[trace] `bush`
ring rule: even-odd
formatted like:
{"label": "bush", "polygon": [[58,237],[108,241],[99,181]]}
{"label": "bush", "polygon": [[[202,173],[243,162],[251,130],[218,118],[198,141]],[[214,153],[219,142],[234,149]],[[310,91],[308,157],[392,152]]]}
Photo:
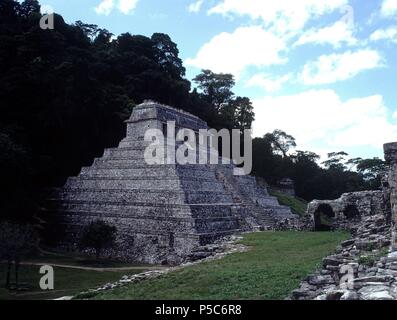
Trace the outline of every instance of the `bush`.
{"label": "bush", "polygon": [[96,259],[98,260],[103,249],[112,248],[115,244],[117,228],[112,226],[101,220],[97,220],[92,222],[83,229],[80,237],[79,246],[80,250],[87,249],[94,249],[96,255]]}

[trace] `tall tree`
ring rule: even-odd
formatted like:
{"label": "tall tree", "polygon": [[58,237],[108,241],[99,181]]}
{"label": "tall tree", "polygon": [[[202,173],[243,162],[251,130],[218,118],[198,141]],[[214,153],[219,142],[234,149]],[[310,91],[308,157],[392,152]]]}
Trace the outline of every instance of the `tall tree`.
{"label": "tall tree", "polygon": [[4,259],[7,263],[6,284],[6,288],[10,288],[10,281],[11,269],[13,262],[15,269],[15,276],[16,288],[18,288],[18,277],[19,267],[21,260],[35,253],[38,247],[38,238],[32,226],[26,225],[19,225],[14,223],[2,222],[0,225],[0,260]]}
{"label": "tall tree", "polygon": [[241,130],[247,129],[251,129],[253,121],[254,121],[255,117],[254,109],[252,103],[249,98],[245,97],[237,97],[231,102],[231,106],[234,108],[235,112],[235,119],[236,127]]}
{"label": "tall tree", "polygon": [[170,75],[174,78],[180,77],[181,78],[185,76],[186,70],[183,65],[182,59],[179,58],[179,51],[176,45],[167,34],[159,33],[154,33],[151,38],[154,44],[154,46],[157,50],[156,54],[156,58],[159,64],[163,67],[165,71],[170,73]]}
{"label": "tall tree", "polygon": [[346,168],[346,156],[348,156],[347,152],[341,151],[340,152],[336,152],[328,153],[328,159],[322,162],[322,163],[326,168],[331,169],[344,171]]}
{"label": "tall tree", "polygon": [[209,70],[202,70],[200,74],[196,76],[193,80],[202,91],[204,95],[206,100],[214,106],[218,112],[226,105],[229,105],[234,95],[232,89],[235,84],[234,76],[230,74],[217,74]]}
{"label": "tall tree", "polygon": [[271,133],[265,134],[264,139],[268,140],[271,145],[274,152],[281,154],[283,157],[287,157],[287,154],[290,149],[296,147],[296,142],[294,137],[281,130],[276,129]]}

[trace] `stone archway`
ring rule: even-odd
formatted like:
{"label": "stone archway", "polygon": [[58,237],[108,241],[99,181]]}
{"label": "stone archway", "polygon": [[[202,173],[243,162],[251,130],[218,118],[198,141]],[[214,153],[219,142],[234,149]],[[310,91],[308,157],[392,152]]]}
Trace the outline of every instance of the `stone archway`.
{"label": "stone archway", "polygon": [[356,206],[354,205],[349,205],[343,210],[343,214],[347,220],[352,220],[356,219],[360,217],[360,213]]}
{"label": "stone archway", "polygon": [[314,213],[314,221],[315,231],[328,231],[333,229],[333,221],[335,218],[335,213],[330,205],[326,204],[320,204],[317,208]]}

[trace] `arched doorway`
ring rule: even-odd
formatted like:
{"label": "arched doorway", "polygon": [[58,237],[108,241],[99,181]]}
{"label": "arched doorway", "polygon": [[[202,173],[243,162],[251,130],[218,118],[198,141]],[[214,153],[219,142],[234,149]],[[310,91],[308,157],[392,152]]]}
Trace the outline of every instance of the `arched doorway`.
{"label": "arched doorway", "polygon": [[356,219],[360,217],[360,213],[355,205],[349,205],[344,209],[343,213],[345,217],[349,220],[351,220]]}
{"label": "arched doorway", "polygon": [[335,214],[331,206],[327,204],[320,204],[314,213],[314,217],[315,231],[328,231],[333,229],[333,221],[335,217]]}

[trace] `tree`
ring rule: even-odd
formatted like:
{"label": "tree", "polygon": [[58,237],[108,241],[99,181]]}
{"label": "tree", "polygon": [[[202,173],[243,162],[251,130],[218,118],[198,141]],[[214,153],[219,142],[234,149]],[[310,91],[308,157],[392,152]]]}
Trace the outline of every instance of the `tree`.
{"label": "tree", "polygon": [[96,255],[96,259],[98,260],[102,251],[107,248],[111,248],[115,245],[116,235],[117,230],[116,227],[109,225],[105,222],[100,220],[97,220],[92,222],[83,228],[80,239],[79,244],[80,249],[94,249]]}
{"label": "tree", "polygon": [[200,74],[196,76],[193,80],[202,91],[204,95],[208,102],[212,104],[218,112],[224,107],[230,103],[234,94],[231,90],[235,84],[234,76],[230,74],[222,74],[224,73],[216,74],[209,70],[202,70]]}
{"label": "tree", "polygon": [[154,44],[154,48],[157,50],[156,54],[156,58],[159,64],[163,67],[165,71],[170,73],[172,77],[184,77],[186,70],[183,65],[183,61],[179,57],[179,51],[176,45],[167,34],[159,33],[154,33],[151,38]]}
{"label": "tree", "polygon": [[345,157],[349,155],[343,151],[339,151],[341,152],[336,152],[328,153],[328,159],[322,162],[322,163],[326,168],[331,169],[344,171],[346,169],[345,158]]}
{"label": "tree", "polygon": [[271,133],[266,134],[264,137],[271,145],[274,152],[281,154],[284,158],[287,157],[287,154],[290,149],[296,147],[296,142],[294,137],[290,135],[289,135],[283,131],[279,129],[275,130]]}
{"label": "tree", "polygon": [[19,15],[24,18],[28,18],[31,14],[40,14],[40,5],[38,1],[36,0],[24,0],[20,6]]}
{"label": "tree", "polygon": [[233,100],[231,104],[235,111],[235,122],[238,129],[242,130],[247,129],[251,129],[252,125],[253,122],[255,118],[255,114],[253,110],[253,106],[251,101],[250,99],[246,97],[242,97],[238,96]]}
{"label": "tree", "polygon": [[38,247],[38,238],[32,226],[28,225],[23,225],[7,222],[2,222],[0,225],[0,259],[5,259],[7,262],[6,288],[10,288],[10,278],[12,263],[14,263],[15,269],[15,274],[16,288],[18,288],[18,278],[19,266],[22,259],[31,255],[37,251]]}
{"label": "tree", "polygon": [[376,189],[380,188],[381,184],[381,180],[387,169],[387,165],[385,161],[375,157],[371,159],[361,159],[356,162],[357,164],[356,168],[358,172],[362,175],[363,179],[367,182],[370,189]]}

